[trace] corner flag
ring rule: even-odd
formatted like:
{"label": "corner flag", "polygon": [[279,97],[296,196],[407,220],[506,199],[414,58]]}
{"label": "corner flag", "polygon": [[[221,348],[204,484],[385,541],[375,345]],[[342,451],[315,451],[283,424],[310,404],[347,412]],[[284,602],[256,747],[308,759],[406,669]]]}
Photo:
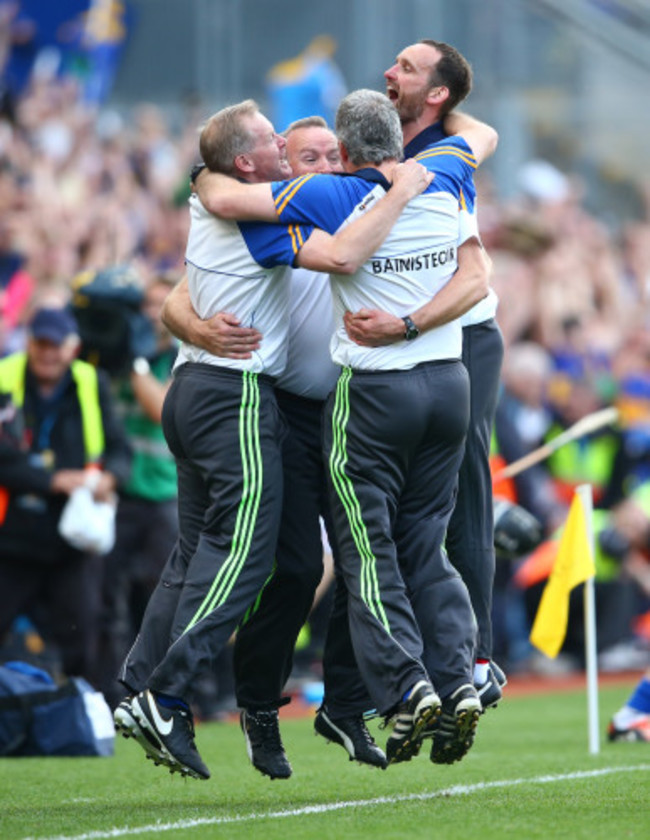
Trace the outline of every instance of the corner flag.
{"label": "corner flag", "polygon": [[586,516],[582,500],[579,495],[575,495],[571,506],[554,565],[544,590],[530,636],[531,643],[548,656],[552,658],[556,657],[565,639],[568,622],[570,591],[580,583],[584,582],[595,575],[595,568],[588,533]]}

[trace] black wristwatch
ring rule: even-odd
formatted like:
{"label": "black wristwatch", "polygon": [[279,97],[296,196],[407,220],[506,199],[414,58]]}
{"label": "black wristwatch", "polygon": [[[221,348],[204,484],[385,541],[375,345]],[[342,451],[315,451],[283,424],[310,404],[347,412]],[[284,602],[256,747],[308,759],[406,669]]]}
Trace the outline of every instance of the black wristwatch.
{"label": "black wristwatch", "polygon": [[190,172],[190,180],[192,184],[195,184],[198,176],[206,167],[206,163],[196,163],[192,168]]}
{"label": "black wristwatch", "polygon": [[405,316],[401,318],[404,322],[406,329],[404,334],[404,338],[406,341],[410,341],[418,337],[420,333],[420,331],[415,324],[410,316]]}

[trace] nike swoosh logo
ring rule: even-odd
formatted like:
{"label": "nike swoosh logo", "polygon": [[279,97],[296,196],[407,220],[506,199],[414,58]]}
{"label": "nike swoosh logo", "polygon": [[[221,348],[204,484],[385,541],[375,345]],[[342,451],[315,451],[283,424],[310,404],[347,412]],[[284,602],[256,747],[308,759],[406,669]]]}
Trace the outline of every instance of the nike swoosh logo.
{"label": "nike swoosh logo", "polygon": [[153,721],[156,728],[160,734],[166,736],[170,734],[174,726],[173,715],[167,722],[163,719],[158,711],[155,700],[149,691],[147,700]]}

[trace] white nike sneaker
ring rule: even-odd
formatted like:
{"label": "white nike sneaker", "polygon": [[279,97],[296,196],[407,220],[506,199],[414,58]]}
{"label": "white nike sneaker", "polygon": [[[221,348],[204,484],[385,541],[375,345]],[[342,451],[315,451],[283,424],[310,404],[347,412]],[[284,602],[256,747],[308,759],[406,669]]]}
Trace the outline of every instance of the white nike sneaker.
{"label": "white nike sneaker", "polygon": [[157,703],[154,695],[149,689],[138,694],[132,701],[132,713],[144,731],[153,738],[171,772],[179,772],[183,775],[199,779],[209,779],[210,772],[199,754],[194,741],[194,729],[192,713],[187,709],[179,707],[175,708],[163,707]]}
{"label": "white nike sneaker", "polygon": [[113,717],[116,730],[124,737],[135,739],[145,752],[148,759],[152,759],[155,765],[168,765],[167,758],[158,746],[158,741],[151,736],[149,732],[142,727],[134,715],[133,708],[133,697],[125,697],[114,710]]}

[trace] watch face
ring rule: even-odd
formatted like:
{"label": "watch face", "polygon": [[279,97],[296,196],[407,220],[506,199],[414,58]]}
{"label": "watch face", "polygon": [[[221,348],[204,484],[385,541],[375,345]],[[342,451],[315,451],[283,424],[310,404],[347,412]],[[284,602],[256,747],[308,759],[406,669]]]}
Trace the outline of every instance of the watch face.
{"label": "watch face", "polygon": [[415,339],[419,335],[419,331],[410,317],[407,316],[403,318],[406,328],[404,338],[408,341]]}

